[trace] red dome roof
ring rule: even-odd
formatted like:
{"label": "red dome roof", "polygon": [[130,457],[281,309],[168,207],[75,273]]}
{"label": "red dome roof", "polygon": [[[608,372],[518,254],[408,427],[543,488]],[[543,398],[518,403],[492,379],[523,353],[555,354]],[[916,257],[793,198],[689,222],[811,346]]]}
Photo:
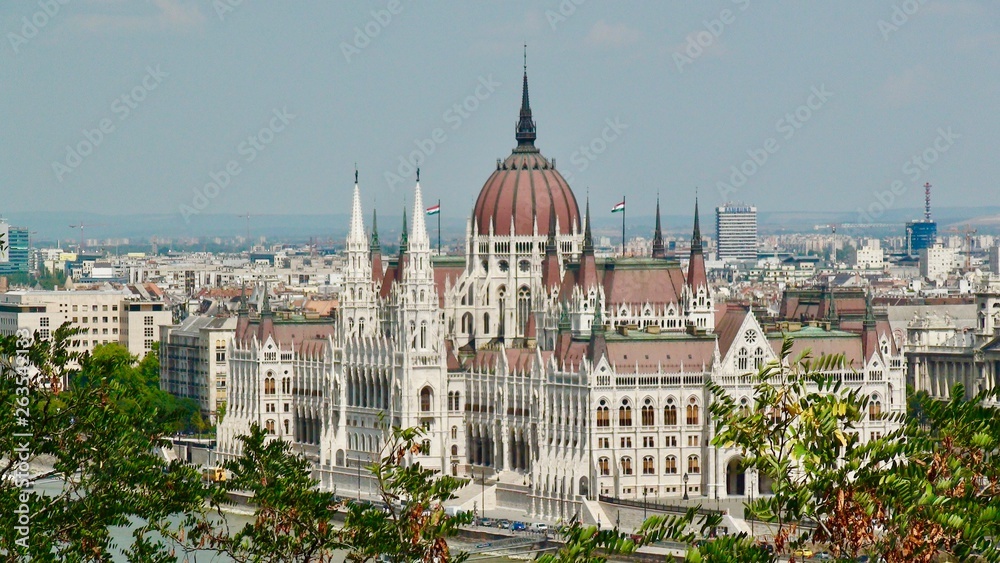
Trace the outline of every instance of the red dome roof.
{"label": "red dome roof", "polygon": [[[560,234],[571,234],[574,230],[581,233],[579,208],[573,192],[564,178],[537,150],[531,152],[523,151],[518,148],[497,169],[486,182],[480,193],[474,209],[474,217],[478,224],[478,232],[482,235],[489,235],[491,220],[496,235],[532,235],[537,220],[539,236],[549,233],[550,209],[554,206]],[[510,232],[513,218],[514,233]]]}
{"label": "red dome roof", "polygon": [[[474,209],[474,218],[477,222],[479,235],[489,235],[492,222],[494,234],[502,236],[516,235],[529,236],[533,234],[536,221],[539,235],[548,235],[553,208],[561,236],[580,231],[580,216],[578,204],[567,182],[548,160],[542,156],[534,144],[536,133],[529,102],[526,71],[523,80],[522,100],[519,118],[516,128],[516,138],[518,145],[507,159],[499,164],[481,190]],[[513,221],[514,232],[510,233]]]}

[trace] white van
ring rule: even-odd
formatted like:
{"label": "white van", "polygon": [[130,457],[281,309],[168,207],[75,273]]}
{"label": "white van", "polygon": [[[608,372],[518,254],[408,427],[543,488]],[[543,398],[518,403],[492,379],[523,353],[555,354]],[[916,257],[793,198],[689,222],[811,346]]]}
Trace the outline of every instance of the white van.
{"label": "white van", "polygon": [[543,523],[532,523],[529,529],[534,532],[547,532],[548,528],[547,524]]}

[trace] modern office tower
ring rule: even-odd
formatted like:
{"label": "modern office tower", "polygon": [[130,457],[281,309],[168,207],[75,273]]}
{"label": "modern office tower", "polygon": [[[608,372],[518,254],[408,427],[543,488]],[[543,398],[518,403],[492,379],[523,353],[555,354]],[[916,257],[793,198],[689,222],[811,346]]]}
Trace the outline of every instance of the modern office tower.
{"label": "modern office tower", "polygon": [[726,204],[716,209],[716,234],[719,260],[731,261],[755,260],[757,256],[757,209],[753,206],[730,204]]}
{"label": "modern office tower", "polygon": [[931,219],[931,184],[925,183],[924,187],[925,191],[925,210],[923,219],[911,221],[906,223],[906,236],[908,253],[912,255],[918,255],[923,250],[933,247],[937,241],[937,223]]}
{"label": "modern office tower", "polygon": [[29,273],[29,229],[22,227],[15,227],[11,226],[8,231],[9,255],[9,261],[0,263],[0,275],[8,275],[18,273]]}

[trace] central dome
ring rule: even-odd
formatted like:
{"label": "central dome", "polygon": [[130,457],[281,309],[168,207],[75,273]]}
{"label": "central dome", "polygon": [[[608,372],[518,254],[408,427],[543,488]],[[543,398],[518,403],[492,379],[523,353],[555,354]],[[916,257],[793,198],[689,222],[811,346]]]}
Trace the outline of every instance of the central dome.
{"label": "central dome", "polygon": [[580,233],[580,220],[579,207],[572,191],[567,182],[550,161],[544,157],[534,145],[535,137],[535,124],[532,120],[529,102],[526,72],[524,76],[520,117],[516,129],[517,146],[506,160],[497,163],[497,168],[484,185],[478,197],[473,214],[478,226],[478,235],[488,235],[492,224],[493,234],[501,236],[529,236],[534,234],[536,221],[539,235],[546,235],[549,231],[549,224],[553,209],[559,228],[557,235]]}

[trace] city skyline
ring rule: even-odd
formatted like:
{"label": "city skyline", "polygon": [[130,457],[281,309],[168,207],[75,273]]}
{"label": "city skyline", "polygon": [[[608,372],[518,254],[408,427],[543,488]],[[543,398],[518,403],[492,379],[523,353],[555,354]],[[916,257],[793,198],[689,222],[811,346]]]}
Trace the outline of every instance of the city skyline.
{"label": "city skyline", "polygon": [[[472,15],[457,4],[429,7],[409,2],[370,2],[361,7],[315,5],[303,7],[159,0],[146,3],[42,3],[0,7],[0,22],[8,42],[0,71],[13,87],[6,100],[11,130],[32,133],[9,136],[0,152],[9,215],[27,211],[157,213],[188,227],[192,216],[247,212],[258,214],[343,213],[356,162],[369,205],[386,210],[412,189],[410,157],[420,157],[427,200],[453,202],[453,210],[468,209],[494,162],[512,147],[524,44],[540,145],[579,194],[590,190],[596,214],[604,215],[624,195],[637,203],[661,194],[667,215],[683,215],[697,185],[707,208],[734,199],[776,212],[821,209],[870,215],[876,221],[890,210],[919,207],[924,180],[971,201],[987,201],[996,165],[988,156],[998,119],[975,108],[987,107],[997,90],[994,49],[999,39],[989,22],[998,8],[986,2],[854,4],[850,7],[774,7],[741,0],[694,7],[674,5],[621,9],[574,1],[477,7]],[[298,33],[267,35],[267,24],[293,24]]]}

